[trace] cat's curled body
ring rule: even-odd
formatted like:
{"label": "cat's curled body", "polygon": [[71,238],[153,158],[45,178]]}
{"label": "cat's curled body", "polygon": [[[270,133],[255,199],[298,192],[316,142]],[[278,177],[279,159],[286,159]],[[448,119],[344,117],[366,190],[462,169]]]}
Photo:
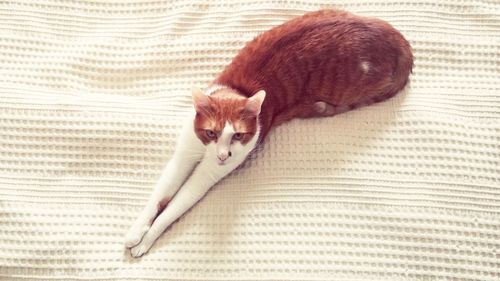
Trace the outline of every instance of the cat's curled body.
{"label": "cat's curled body", "polygon": [[346,12],[334,10],[321,10],[293,19],[260,35],[246,45],[206,91],[193,89],[194,110],[179,137],[175,152],[162,173],[145,208],[127,234],[125,243],[131,250],[132,256],[137,257],[145,253],[166,228],[197,202],[216,183],[242,163],[248,155],[273,127],[294,118],[330,116],[392,97],[406,85],[413,66],[413,58],[410,45],[398,31],[384,21],[356,16]]}
{"label": "cat's curled body", "polygon": [[307,14],[301,17],[294,19],[263,34],[247,44],[216,80],[216,83],[229,86],[245,96],[250,96],[263,88],[267,93],[260,118],[262,127],[262,139],[273,126],[296,117],[306,117],[332,115],[375,102],[382,101],[394,95],[405,86],[413,65],[413,59],[410,45],[399,32],[384,21],[359,17],[346,12],[333,10],[325,10]]}

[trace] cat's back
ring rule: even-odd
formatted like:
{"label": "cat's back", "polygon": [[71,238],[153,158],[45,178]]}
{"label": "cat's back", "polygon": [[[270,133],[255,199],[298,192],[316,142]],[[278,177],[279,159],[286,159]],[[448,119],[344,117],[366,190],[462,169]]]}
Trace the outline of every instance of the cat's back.
{"label": "cat's back", "polygon": [[[247,44],[240,54],[243,56],[248,55],[248,59],[255,62],[266,63],[269,58],[283,54],[302,57],[313,56],[320,56],[327,52],[331,55],[343,55],[351,52],[355,53],[381,47],[398,47],[403,43],[409,46],[402,35],[388,23],[379,19],[359,16],[344,11],[334,10],[321,10],[315,12],[311,12],[287,22],[261,34]],[[304,51],[317,51],[307,53]]]}
{"label": "cat's back", "polygon": [[[371,62],[372,71],[390,72],[392,68],[398,67],[397,62],[399,56],[407,56],[411,60],[411,49],[408,43],[400,33],[389,24],[381,20],[357,16],[347,12],[338,10],[321,10],[315,12],[311,12],[296,18],[261,34],[246,45],[220,75],[217,82],[225,84],[229,84],[243,92],[251,94],[261,89],[271,90],[279,85],[285,84],[291,91],[307,91],[309,87],[305,83],[327,71],[330,77],[350,83],[358,75],[353,75],[352,69],[359,71],[359,67],[363,61]],[[392,62],[378,66],[373,63],[381,61]],[[408,61],[408,65],[412,65],[412,61]]]}

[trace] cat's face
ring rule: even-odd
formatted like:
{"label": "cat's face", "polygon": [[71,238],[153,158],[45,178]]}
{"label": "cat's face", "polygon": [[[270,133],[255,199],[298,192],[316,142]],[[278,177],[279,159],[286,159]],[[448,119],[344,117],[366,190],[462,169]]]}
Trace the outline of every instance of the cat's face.
{"label": "cat's face", "polygon": [[247,145],[257,137],[258,129],[258,117],[265,95],[265,91],[260,91],[253,96],[249,98],[244,97],[230,90],[219,91],[209,96],[205,95],[201,90],[193,89],[193,100],[196,112],[196,116],[194,122],[194,129],[197,136],[207,147],[207,156],[211,158],[221,166],[244,154],[244,150],[248,149]]}

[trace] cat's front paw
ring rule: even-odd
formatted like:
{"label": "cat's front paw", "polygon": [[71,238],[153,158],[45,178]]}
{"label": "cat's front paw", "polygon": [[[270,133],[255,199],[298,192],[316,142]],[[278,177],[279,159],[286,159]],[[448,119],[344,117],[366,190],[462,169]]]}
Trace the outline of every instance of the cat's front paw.
{"label": "cat's front paw", "polygon": [[147,232],[149,230],[149,226],[147,225],[141,226],[133,225],[129,230],[126,235],[125,238],[125,245],[127,248],[131,248],[139,244],[141,241],[143,237]]}
{"label": "cat's front paw", "polygon": [[143,239],[143,241],[130,249],[131,255],[132,257],[136,258],[140,257],[146,253],[148,252],[148,251],[151,247],[153,243],[151,241],[150,243],[148,239]]}

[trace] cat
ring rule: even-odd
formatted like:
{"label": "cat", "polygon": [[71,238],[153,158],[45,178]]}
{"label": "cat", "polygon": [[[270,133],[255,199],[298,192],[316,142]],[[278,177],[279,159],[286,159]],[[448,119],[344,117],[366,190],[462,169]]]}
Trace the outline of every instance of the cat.
{"label": "cat", "polygon": [[163,171],[146,206],[126,235],[125,246],[129,248],[133,257],[139,257],[146,253],[165,229],[201,199],[212,186],[240,165],[257,145],[262,142],[272,128],[294,118],[332,116],[359,107],[388,99],[404,88],[412,71],[413,61],[411,46],[397,30],[383,20],[360,17],[344,11],[334,10],[319,10],[293,19],[258,36],[244,47],[207,90],[192,89],[194,109],[180,133],[175,151]]}

